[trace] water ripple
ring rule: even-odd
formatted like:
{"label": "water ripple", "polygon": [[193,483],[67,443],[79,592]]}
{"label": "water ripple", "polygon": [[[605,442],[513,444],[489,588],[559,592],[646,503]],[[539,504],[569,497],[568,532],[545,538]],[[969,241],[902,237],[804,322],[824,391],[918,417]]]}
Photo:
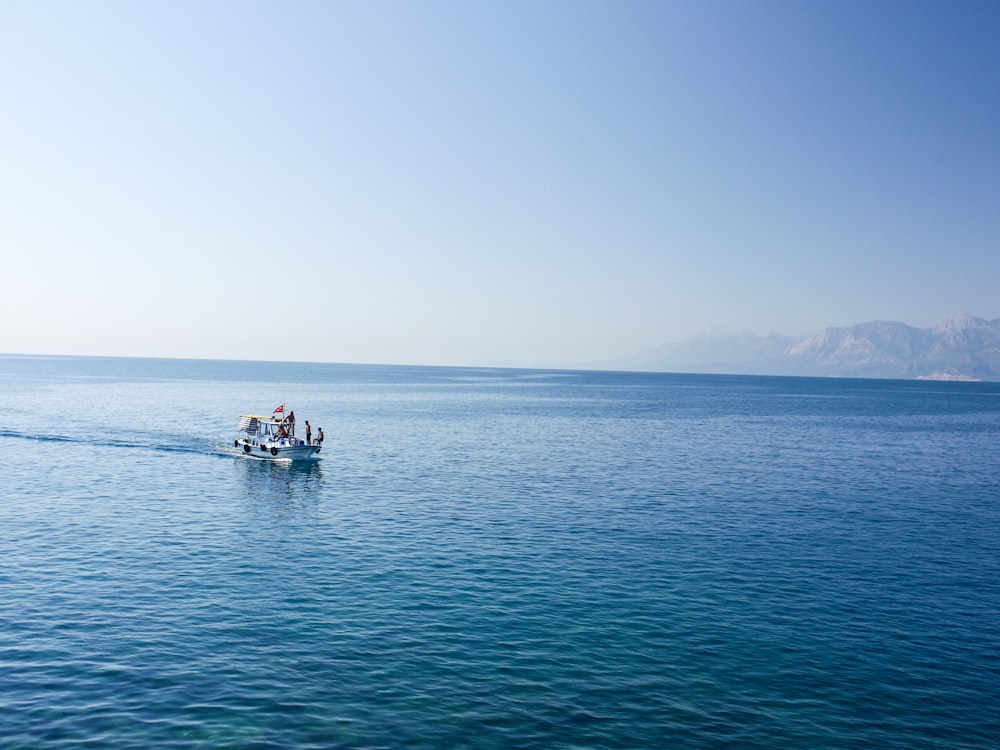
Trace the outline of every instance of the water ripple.
{"label": "water ripple", "polygon": [[[0,526],[0,744],[5,748],[115,747],[494,748],[777,747],[992,748],[999,733],[1000,499],[997,409],[983,411],[981,389],[969,391],[976,408],[963,406],[960,387],[922,392],[834,382],[592,375],[507,382],[501,372],[475,379],[463,371],[394,375],[391,383],[325,382],[310,368],[296,395],[331,426],[331,456],[303,467],[228,458],[227,423],[202,424],[184,443],[162,411],[238,413],[230,382],[190,379],[185,380],[46,381],[47,399],[18,391],[26,410],[0,432],[4,464]],[[112,414],[67,421],[61,435],[35,439],[35,425],[83,395],[110,404]],[[243,383],[266,399],[274,383]]]}

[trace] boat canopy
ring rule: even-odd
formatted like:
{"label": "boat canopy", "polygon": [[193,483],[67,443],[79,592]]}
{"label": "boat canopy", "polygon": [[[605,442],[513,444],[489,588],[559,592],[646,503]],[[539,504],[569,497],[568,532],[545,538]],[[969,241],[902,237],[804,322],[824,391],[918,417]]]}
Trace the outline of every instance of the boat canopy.
{"label": "boat canopy", "polygon": [[255,432],[257,429],[260,417],[246,415],[248,416],[241,416],[239,420],[238,429],[241,431]]}
{"label": "boat canopy", "polygon": [[241,431],[248,431],[252,432],[257,430],[259,426],[266,425],[279,425],[283,424],[285,420],[277,416],[265,415],[241,415],[239,419],[238,429]]}

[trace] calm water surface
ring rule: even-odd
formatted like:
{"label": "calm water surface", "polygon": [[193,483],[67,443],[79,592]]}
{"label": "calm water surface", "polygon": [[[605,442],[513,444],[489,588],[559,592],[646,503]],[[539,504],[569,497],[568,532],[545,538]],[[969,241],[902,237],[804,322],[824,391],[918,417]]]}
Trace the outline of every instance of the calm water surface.
{"label": "calm water surface", "polygon": [[[909,748],[996,748],[1000,723],[1000,384],[985,384],[149,360],[0,357],[0,747],[7,748]],[[328,435],[320,462],[290,466],[246,459],[231,450],[238,414],[267,412],[283,402]]]}

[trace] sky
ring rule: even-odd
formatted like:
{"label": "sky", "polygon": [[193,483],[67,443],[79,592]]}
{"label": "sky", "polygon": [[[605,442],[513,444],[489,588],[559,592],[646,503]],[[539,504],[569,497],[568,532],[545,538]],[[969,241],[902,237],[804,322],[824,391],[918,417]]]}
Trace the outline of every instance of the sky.
{"label": "sky", "polygon": [[888,319],[928,328],[959,312],[1000,319],[1000,2],[892,0],[492,1],[385,0],[270,3],[172,0],[67,2],[0,0],[0,274],[6,305],[0,328],[0,352],[300,361],[585,368],[707,332],[809,335],[828,327]]}

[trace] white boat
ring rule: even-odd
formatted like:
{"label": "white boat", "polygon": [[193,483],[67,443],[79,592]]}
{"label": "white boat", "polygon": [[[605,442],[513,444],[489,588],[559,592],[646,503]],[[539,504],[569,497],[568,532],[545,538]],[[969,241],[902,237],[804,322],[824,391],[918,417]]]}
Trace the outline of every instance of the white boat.
{"label": "white boat", "polygon": [[234,442],[235,447],[243,451],[246,456],[259,459],[289,461],[309,460],[321,451],[321,443],[309,443],[291,434],[293,428],[288,419],[275,415],[268,416],[258,415],[241,415],[239,419],[238,434]]}

